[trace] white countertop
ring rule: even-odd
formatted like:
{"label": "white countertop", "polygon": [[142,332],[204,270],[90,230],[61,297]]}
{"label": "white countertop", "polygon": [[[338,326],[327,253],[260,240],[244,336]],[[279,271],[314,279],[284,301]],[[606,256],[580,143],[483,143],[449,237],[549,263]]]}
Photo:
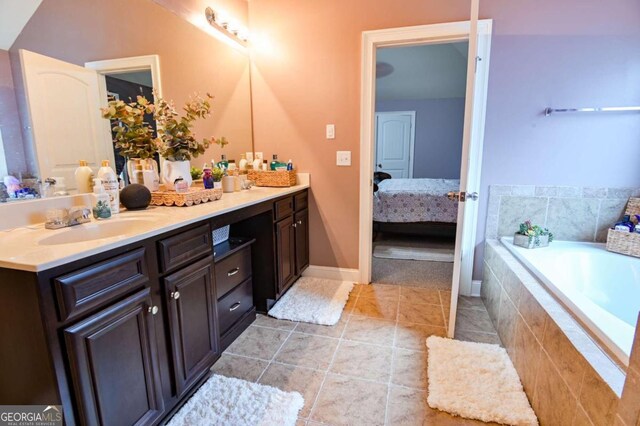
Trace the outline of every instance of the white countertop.
{"label": "white countertop", "polygon": [[138,241],[203,220],[308,188],[308,175],[303,177],[299,175],[301,184],[287,188],[276,188],[256,187],[241,192],[227,193],[219,200],[189,207],[162,207],[150,206],[147,210],[129,211],[124,210],[103,222],[129,222],[135,219],[135,229],[117,236],[71,243],[47,245],[43,240],[56,234],[84,227],[88,231],[101,225],[94,222],[56,230],[45,229],[43,224],[20,227],[0,232],[0,267],[36,272],[45,270]]}

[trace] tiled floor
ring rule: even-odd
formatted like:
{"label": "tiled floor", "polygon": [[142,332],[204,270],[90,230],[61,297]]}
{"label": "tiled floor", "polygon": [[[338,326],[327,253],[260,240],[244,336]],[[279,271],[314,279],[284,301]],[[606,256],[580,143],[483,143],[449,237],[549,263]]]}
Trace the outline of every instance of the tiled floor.
{"label": "tiled floor", "polygon": [[[298,424],[311,426],[320,424],[337,425],[469,425],[482,423],[454,417],[429,408],[426,402],[427,376],[427,358],[425,340],[430,335],[445,335],[450,292],[403,286],[375,284],[368,286],[356,285],[339,323],[332,327],[278,320],[261,316],[228,348],[213,368],[216,373],[274,386],[284,390],[300,391],[305,400]],[[473,313],[467,315],[464,320],[479,315],[472,306]]]}

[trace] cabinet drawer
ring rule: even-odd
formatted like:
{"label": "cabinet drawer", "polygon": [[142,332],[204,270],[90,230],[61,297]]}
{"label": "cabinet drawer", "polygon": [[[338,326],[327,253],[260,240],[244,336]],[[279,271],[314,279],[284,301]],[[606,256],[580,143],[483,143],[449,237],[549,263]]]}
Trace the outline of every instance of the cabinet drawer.
{"label": "cabinet drawer", "polygon": [[281,219],[291,215],[293,212],[293,197],[289,197],[278,201],[274,203],[274,207],[275,211],[274,214],[276,222]]}
{"label": "cabinet drawer", "polygon": [[295,195],[294,200],[294,209],[297,211],[303,210],[303,209],[307,208],[308,204],[308,192],[303,192],[303,193]]}
{"label": "cabinet drawer", "polygon": [[203,225],[198,227],[168,238],[159,241],[160,266],[163,272],[168,271],[191,262],[195,259],[212,252],[212,236],[208,225]]}
{"label": "cabinet drawer", "polygon": [[227,257],[219,262],[215,266],[216,288],[217,299],[222,297],[232,289],[251,276],[251,247],[249,246]]}
{"label": "cabinet drawer", "polygon": [[115,257],[54,279],[54,287],[59,308],[60,320],[65,321],[104,303],[114,299],[132,290],[143,286],[148,280],[148,269],[146,261],[144,247]]}
{"label": "cabinet drawer", "polygon": [[227,295],[218,301],[218,314],[220,335],[224,334],[240,318],[253,307],[253,299],[252,280],[249,279],[239,285]]}

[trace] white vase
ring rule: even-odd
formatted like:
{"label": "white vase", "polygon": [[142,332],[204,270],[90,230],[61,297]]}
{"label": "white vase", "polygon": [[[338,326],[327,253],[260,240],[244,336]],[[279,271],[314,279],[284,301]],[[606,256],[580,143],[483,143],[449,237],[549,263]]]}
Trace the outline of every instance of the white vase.
{"label": "white vase", "polygon": [[187,183],[190,188],[192,181],[190,170],[190,160],[180,161],[170,161],[165,159],[163,162],[162,175],[163,183],[168,190],[175,190],[174,183],[176,179],[181,178]]}

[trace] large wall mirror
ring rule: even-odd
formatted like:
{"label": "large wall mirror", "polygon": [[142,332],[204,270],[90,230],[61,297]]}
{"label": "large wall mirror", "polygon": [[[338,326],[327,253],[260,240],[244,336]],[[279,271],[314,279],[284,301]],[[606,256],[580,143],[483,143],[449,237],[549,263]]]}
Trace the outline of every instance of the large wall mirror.
{"label": "large wall mirror", "polygon": [[74,190],[73,173],[80,160],[88,161],[90,167],[98,168],[101,160],[110,160],[120,171],[125,159],[114,152],[108,120],[101,118],[99,108],[106,105],[107,95],[126,100],[140,94],[152,99],[154,89],[166,99],[174,101],[178,110],[195,94],[214,96],[211,117],[196,122],[194,129],[198,139],[224,136],[230,143],[222,149],[213,144],[205,154],[192,160],[192,165],[199,167],[224,153],[230,159],[239,159],[242,153],[253,151],[251,120],[250,67],[248,53],[242,48],[217,39],[152,0],[87,2],[83,0],[27,0],[23,2],[3,2],[0,15],[15,17],[14,35],[1,35],[0,46],[0,176],[12,175],[21,179],[30,178],[43,180],[55,176],[65,177],[69,189]]}

